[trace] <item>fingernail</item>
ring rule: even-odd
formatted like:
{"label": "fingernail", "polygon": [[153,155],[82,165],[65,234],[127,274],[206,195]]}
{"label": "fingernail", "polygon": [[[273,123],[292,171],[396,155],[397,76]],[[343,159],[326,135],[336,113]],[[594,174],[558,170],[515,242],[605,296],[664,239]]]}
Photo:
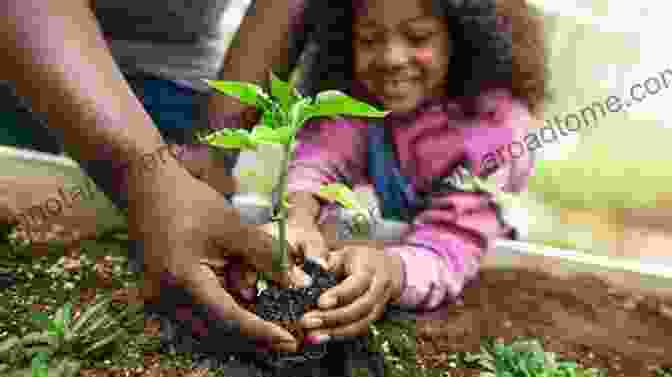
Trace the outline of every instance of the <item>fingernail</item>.
{"label": "fingernail", "polygon": [[305,317],[303,321],[304,323],[304,327],[310,329],[321,327],[323,325],[323,321],[319,318],[313,317]]}
{"label": "fingernail", "polygon": [[310,344],[315,345],[322,344],[327,342],[332,338],[328,335],[326,334],[322,334],[320,335],[310,335],[305,338],[305,341]]}
{"label": "fingernail", "polygon": [[247,301],[251,301],[255,299],[256,293],[254,288],[246,288],[241,290],[241,296]]}

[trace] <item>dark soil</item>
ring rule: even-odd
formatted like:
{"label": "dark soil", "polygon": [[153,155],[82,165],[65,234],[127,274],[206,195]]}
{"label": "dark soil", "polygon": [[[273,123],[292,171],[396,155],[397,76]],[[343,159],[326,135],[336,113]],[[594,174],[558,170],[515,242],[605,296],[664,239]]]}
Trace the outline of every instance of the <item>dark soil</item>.
{"label": "dark soil", "polygon": [[[508,343],[518,337],[539,337],[547,351],[556,352],[560,358],[573,360],[587,368],[605,368],[610,377],[655,376],[655,368],[672,366],[672,300],[645,296],[614,287],[592,276],[578,275],[570,280],[552,276],[545,273],[522,270],[504,271],[482,270],[478,279],[465,289],[463,296],[464,302],[418,320],[418,357],[420,364],[431,368],[448,366],[448,355],[458,352],[478,352],[484,338],[498,338]],[[480,375],[478,370],[461,369],[450,373],[454,377],[474,377]]]}
{"label": "dark soil", "polygon": [[[233,324],[226,324],[208,319],[207,312],[193,302],[187,293],[178,291],[174,294],[162,295],[162,304],[148,308],[152,316],[158,316],[161,322],[161,336],[165,352],[190,352],[197,361],[195,367],[222,368],[228,372],[227,376],[256,377],[347,377],[352,375],[353,368],[369,368],[371,377],[384,377],[381,370],[383,360],[381,354],[369,352],[366,336],[362,337],[319,345],[302,344],[300,350],[294,353],[287,353],[259,350],[250,340],[241,336]],[[321,293],[337,284],[336,278],[316,264],[309,261],[303,261],[302,266],[305,272],[313,278],[313,285],[308,288],[298,288],[280,289],[272,286],[262,292],[253,303],[245,302],[241,297],[235,297],[240,304],[265,319],[281,325],[302,341],[304,333],[297,323],[304,313],[317,307],[317,301]],[[205,321],[208,335],[198,335],[194,333],[193,322],[177,318],[175,314],[175,307],[187,305],[193,308],[193,317]],[[169,300],[163,299],[169,295]]]}
{"label": "dark soil", "polygon": [[255,311],[258,316],[265,320],[277,323],[291,331],[299,340],[303,340],[303,332],[295,326],[302,316],[307,312],[317,308],[317,302],[321,294],[328,289],[337,285],[337,280],[333,274],[325,271],[318,265],[309,261],[305,261],[303,265],[304,271],[313,278],[314,282],[311,287],[290,289],[280,289],[276,287],[270,287],[261,293],[257,299],[255,304]]}

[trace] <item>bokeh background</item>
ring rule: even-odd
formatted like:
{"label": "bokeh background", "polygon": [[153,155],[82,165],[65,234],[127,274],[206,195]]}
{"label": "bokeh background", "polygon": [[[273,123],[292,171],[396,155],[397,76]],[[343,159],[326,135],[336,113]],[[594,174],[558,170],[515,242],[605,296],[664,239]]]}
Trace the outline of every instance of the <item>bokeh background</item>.
{"label": "bokeh background", "polygon": [[[530,227],[530,240],[560,247],[577,249],[612,255],[634,256],[653,261],[669,256],[672,237],[672,205],[669,142],[672,135],[669,104],[672,93],[670,86],[621,112],[609,113],[590,129],[583,129],[573,137],[560,137],[557,144],[546,144],[529,189]],[[651,77],[657,77],[667,69],[672,70],[672,53],[660,45],[670,5],[664,2],[646,0],[634,2],[624,1],[534,0],[546,20],[546,30],[550,48],[551,85],[556,95],[546,110],[545,120],[577,111],[596,101],[603,102],[612,94],[627,99],[631,87]],[[671,71],[666,77],[671,82]]]}

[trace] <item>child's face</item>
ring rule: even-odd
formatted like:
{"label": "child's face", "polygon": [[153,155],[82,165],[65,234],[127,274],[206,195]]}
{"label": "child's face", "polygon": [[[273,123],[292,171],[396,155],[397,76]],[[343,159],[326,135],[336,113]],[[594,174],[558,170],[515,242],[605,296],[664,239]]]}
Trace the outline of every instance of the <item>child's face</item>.
{"label": "child's face", "polygon": [[397,1],[393,4],[386,0],[359,0],[363,4],[357,11],[353,27],[354,37],[353,46],[355,79],[360,81],[384,106],[386,110],[404,112],[412,110],[429,97],[444,94],[449,60],[451,53],[449,32],[446,24],[442,18],[434,16],[422,0],[411,0]]}

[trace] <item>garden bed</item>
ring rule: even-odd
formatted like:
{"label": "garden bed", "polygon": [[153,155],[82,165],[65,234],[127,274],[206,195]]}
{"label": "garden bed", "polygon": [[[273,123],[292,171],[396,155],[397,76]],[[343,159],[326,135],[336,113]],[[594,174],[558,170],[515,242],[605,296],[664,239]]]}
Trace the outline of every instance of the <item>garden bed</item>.
{"label": "garden bed", "polygon": [[[457,360],[449,355],[464,352],[478,352],[485,337],[491,337],[509,343],[517,337],[532,337],[541,340],[546,351],[556,352],[560,358],[574,360],[584,367],[605,369],[610,377],[654,376],[672,364],[672,300],[658,298],[623,288],[618,288],[593,275],[583,274],[572,277],[563,277],[530,269],[499,269],[487,268],[482,270],[478,279],[465,289],[463,302],[419,321],[417,330],[418,356],[421,364],[429,368],[448,367]],[[479,370],[459,367],[450,376],[479,377]]]}
{"label": "garden bed", "polygon": [[[636,291],[638,285],[647,288],[643,274],[628,288],[617,288],[593,276],[582,275],[577,277],[562,276],[570,267],[550,269],[552,273],[527,270],[521,267],[559,267],[552,259],[539,258],[538,262],[511,263],[501,260],[487,260],[479,278],[464,290],[463,303],[451,305],[433,316],[422,318],[415,327],[412,321],[381,321],[376,323],[370,341],[375,345],[369,348],[383,352],[387,377],[438,376],[465,377],[478,376],[483,370],[477,367],[479,354],[475,354],[489,337],[510,342],[519,335],[541,340],[546,351],[557,352],[559,359],[575,360],[583,367],[604,368],[611,377],[672,376],[672,355],[668,352],[672,347],[672,302],[663,291],[648,293]],[[19,283],[5,292],[10,302],[3,306],[9,315],[0,325],[0,342],[9,334],[24,334],[33,328],[28,319],[30,311],[43,310],[51,314],[62,302],[75,302],[75,312],[91,303],[93,291],[114,293],[117,312],[139,298],[130,292],[137,283],[137,277],[125,274],[125,247],[99,240],[82,244],[81,252],[100,264],[73,267],[80,249],[60,250],[38,259],[26,258],[7,260],[8,267],[18,273]],[[98,357],[85,360],[80,375],[87,377],[169,377],[233,376],[247,369],[241,364],[231,363],[225,364],[203,355],[160,345],[162,337],[159,321],[150,317],[143,326],[131,328],[122,345]],[[68,276],[45,274],[62,254],[66,256]],[[334,361],[343,362],[343,354],[336,352]],[[591,374],[559,375],[552,376],[598,376]],[[70,290],[59,287],[72,283]],[[360,373],[352,376],[363,377],[368,374]]]}

